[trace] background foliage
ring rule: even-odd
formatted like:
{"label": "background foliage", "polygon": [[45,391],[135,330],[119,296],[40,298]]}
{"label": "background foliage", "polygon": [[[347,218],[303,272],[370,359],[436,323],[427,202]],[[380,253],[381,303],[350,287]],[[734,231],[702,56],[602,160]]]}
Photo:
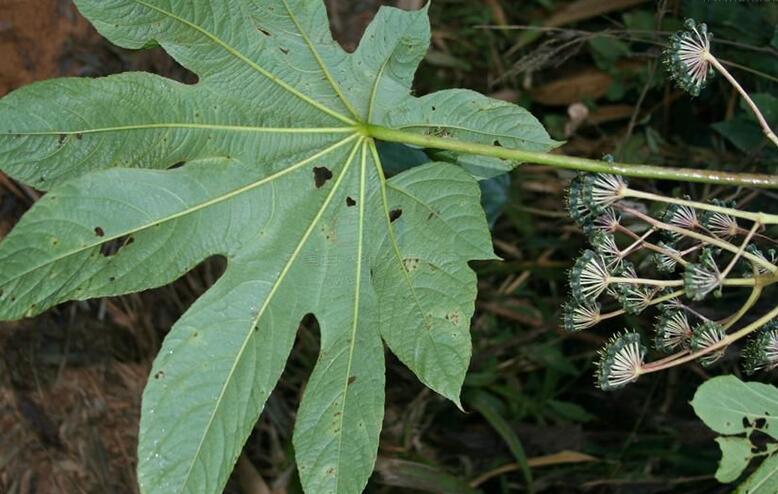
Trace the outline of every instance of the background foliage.
{"label": "background foliage", "polygon": [[[492,217],[496,251],[506,262],[477,264],[480,294],[473,326],[474,355],[463,398],[466,414],[427,390],[396,359],[387,361],[387,407],[377,472],[369,485],[370,492],[408,492],[408,488],[430,492],[522,492],[530,482],[536,492],[727,493],[713,478],[719,453],[714,434],[698,421],[688,403],[698,385],[710,374],[737,372],[734,359],[708,370],[693,365],[646,378],[618,393],[605,395],[592,387],[590,360],[610,332],[625,326],[648,329],[648,321],[619,319],[590,333],[563,336],[557,324],[559,306],[565,291],[565,270],[585,242],[561,206],[566,173],[526,165],[493,187]],[[668,84],[656,58],[666,37],[687,15],[708,23],[720,42],[713,45],[719,57],[761,72],[734,71],[774,121],[778,113],[776,92],[777,8],[770,3],[601,1],[594,0],[513,2],[437,0],[432,4],[433,45],[416,80],[417,95],[448,87],[468,87],[524,105],[542,118],[556,139],[567,139],[565,153],[598,158],[606,152],[624,160],[776,172],[776,157],[731,89],[718,79],[694,101]],[[131,296],[65,305],[35,319],[2,324],[0,384],[0,491],[15,492],[133,492],[136,436],[140,392],[162,336],[193,300],[222,273],[222,261],[213,258],[171,286]],[[0,92],[32,80],[66,74],[93,76],[141,68],[191,83],[194,77],[157,50],[129,52],[110,46],[89,29],[67,1],[42,1],[0,6],[0,44]],[[280,492],[299,492],[291,448],[292,418],[318,352],[318,330],[309,322],[300,330],[289,364],[232,477],[227,492],[261,492],[265,482]],[[378,1],[329,1],[335,32],[344,46],[353,48]],[[39,194],[0,175],[0,235],[4,235]],[[720,190],[712,187],[653,184],[667,192],[690,193],[699,198],[734,197],[747,207],[775,208],[775,196],[769,192]],[[740,302],[734,298],[721,300],[723,314]],[[407,8],[418,2],[400,1]]]}

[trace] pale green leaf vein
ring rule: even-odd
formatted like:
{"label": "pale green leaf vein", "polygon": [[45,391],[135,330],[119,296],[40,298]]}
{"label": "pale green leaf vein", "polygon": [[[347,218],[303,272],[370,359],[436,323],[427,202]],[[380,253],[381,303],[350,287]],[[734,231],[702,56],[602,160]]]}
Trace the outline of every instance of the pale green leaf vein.
{"label": "pale green leaf vein", "polygon": [[133,0],[137,3],[144,6],[185,25],[199,32],[234,56],[265,77],[291,94],[323,112],[339,120],[348,124],[355,124],[353,120],[331,109],[325,105],[313,99],[299,91],[249,58],[238,50],[228,44],[217,36],[198,25],[182,17],[175,15],[174,13],[141,0]]}
{"label": "pale green leaf vein", "polygon": [[344,95],[340,86],[334,79],[324,63],[318,51],[306,33],[299,24],[297,17],[289,6],[287,0],[282,0],[287,12],[295,27],[309,49],[330,85],[348,110],[354,118],[359,119],[358,115],[356,111],[348,98]]}
{"label": "pale green leaf vein", "polygon": [[167,123],[143,124],[94,128],[87,128],[76,130],[60,130],[25,132],[10,132],[6,135],[30,136],[41,135],[77,135],[155,129],[185,129],[208,130],[253,133],[300,133],[323,134],[351,133],[356,131],[353,127],[302,127],[298,128],[288,127],[268,127],[210,124],[200,124],[171,122]]}
{"label": "pale green leaf vein", "polygon": [[403,278],[414,300],[414,304],[426,325],[432,325],[429,317],[422,307],[420,299],[415,288],[403,263],[403,259],[390,218],[389,206],[386,191],[388,185],[384,175],[378,151],[373,140],[371,142],[371,151],[372,157],[381,181],[382,201],[384,209],[384,215],[386,219],[388,236],[396,259],[399,264],[399,269],[403,274]]}
{"label": "pale green leaf vein", "polygon": [[233,190],[227,193],[200,203],[163,218],[158,218],[130,230],[121,232],[110,236],[101,237],[100,241],[90,243],[62,254],[6,280],[6,283],[10,283],[28,274],[44,267],[103,244],[112,240],[139,232],[158,224],[168,222],[222,202],[271,182],[298,169],[303,166],[328,154],[358,137],[358,135],[354,134],[322,150],[317,153],[262,179]]}
{"label": "pale green leaf vein", "polygon": [[286,276],[304,247],[308,239],[315,228],[332,200],[344,178],[348,173],[353,159],[363,140],[361,138],[352,149],[347,158],[342,171],[310,224],[306,229],[291,255],[278,275],[266,297],[248,329],[246,336],[234,358],[232,366],[225,379],[210,416],[191,461],[188,470],[183,479],[181,492],[185,491],[196,461],[199,456],[208,433],[212,426],[216,413],[222,402],[225,394],[245,350],[253,334],[253,329],[258,323],[271,303],[276,292],[282,284]]}
{"label": "pale green leaf vein", "polygon": [[355,276],[355,282],[354,303],[349,343],[349,353],[344,381],[343,396],[339,417],[338,456],[336,474],[336,485],[335,492],[340,492],[339,487],[342,469],[341,467],[342,455],[343,425],[354,352],[357,340],[356,335],[358,327],[360,302],[364,236],[364,220],[366,200],[365,196],[366,184],[366,145],[363,139],[361,149],[360,172],[359,215],[357,233],[357,246]]}

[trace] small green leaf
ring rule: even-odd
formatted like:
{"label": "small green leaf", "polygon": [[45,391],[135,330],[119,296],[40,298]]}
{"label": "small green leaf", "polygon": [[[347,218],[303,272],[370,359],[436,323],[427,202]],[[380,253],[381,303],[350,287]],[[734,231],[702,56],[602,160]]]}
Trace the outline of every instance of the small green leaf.
{"label": "small green leaf", "polygon": [[731,375],[716,377],[705,382],[698,389],[691,403],[695,412],[708,427],[721,434],[739,434],[751,431],[756,428],[778,440],[778,389],[771,385],[754,382],[744,382]]}
{"label": "small green leaf", "polygon": [[721,482],[733,482],[738,479],[748,466],[752,459],[766,458],[761,464],[738,488],[736,492],[746,494],[766,494],[778,491],[778,443],[773,442],[757,449],[750,438],[755,430],[776,438],[776,417],[778,417],[778,389],[773,386],[754,382],[743,382],[734,376],[717,376],[707,381],[699,387],[691,403],[697,415],[714,431],[727,435],[716,438],[723,454],[715,477]]}

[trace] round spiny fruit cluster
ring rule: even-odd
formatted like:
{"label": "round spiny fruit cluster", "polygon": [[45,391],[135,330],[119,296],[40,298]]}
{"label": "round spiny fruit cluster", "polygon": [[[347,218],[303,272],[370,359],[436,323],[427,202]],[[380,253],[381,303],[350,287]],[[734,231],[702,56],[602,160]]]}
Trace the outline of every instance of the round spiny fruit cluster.
{"label": "round spiny fruit cluster", "polygon": [[687,19],[684,24],[685,30],[674,33],[669,40],[669,46],[664,52],[663,60],[667,67],[671,76],[681,88],[688,92],[693,96],[698,96],[706,84],[708,79],[713,76],[714,72],[710,62],[710,39],[714,36],[707,31],[707,26],[703,23],[697,24],[693,19]]}
{"label": "round spiny fruit cluster", "polygon": [[636,380],[640,374],[646,352],[646,348],[642,345],[640,335],[633,332],[626,332],[614,336],[599,353],[599,361],[595,376],[596,383],[599,388],[606,391],[617,389]]}

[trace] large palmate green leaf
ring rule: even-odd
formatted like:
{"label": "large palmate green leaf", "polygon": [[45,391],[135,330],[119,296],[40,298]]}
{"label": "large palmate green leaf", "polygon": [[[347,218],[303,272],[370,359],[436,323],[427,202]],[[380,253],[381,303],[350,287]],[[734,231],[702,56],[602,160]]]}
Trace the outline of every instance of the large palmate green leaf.
{"label": "large palmate green leaf", "polygon": [[[712,429],[723,435],[715,439],[720,447],[722,455],[716,478],[721,482],[734,482],[741,476],[752,460],[762,461],[759,467],[740,484],[736,492],[744,494],[772,494],[778,491],[778,441],[778,391],[775,386],[754,382],[744,382],[732,375],[713,378],[700,386],[691,403],[696,414]],[[761,438],[755,435],[755,431],[764,434]],[[763,444],[766,437],[773,440]]]}
{"label": "large palmate green leaf", "polygon": [[[130,73],[98,79],[60,79],[27,86],[0,100],[0,168],[9,175],[47,192],[0,244],[0,319],[31,316],[63,301],[122,294],[168,284],[208,256],[221,255],[228,259],[226,273],[175,323],[155,362],[143,397],[138,474],[143,493],[220,492],[245,441],[283,369],[301,318],[313,313],[321,329],[321,350],[297,415],[294,443],[301,480],[308,493],[354,493],[363,490],[375,462],[383,413],[384,367],[383,342],[429,387],[457,403],[471,352],[469,326],[477,284],[469,260],[494,258],[476,182],[471,173],[453,164],[427,163],[387,180],[366,123],[416,129],[531,150],[547,150],[555,145],[535,119],[522,109],[468,92],[447,92],[418,99],[409,94],[414,71],[427,50],[430,35],[426,10],[408,12],[382,7],[355,54],[347,54],[332,40],[322,0],[76,0],[79,10],[112,42],[131,49],[159,44],[200,79],[190,86],[148,74]],[[510,167],[492,159],[470,158],[466,162],[488,169]]]}

